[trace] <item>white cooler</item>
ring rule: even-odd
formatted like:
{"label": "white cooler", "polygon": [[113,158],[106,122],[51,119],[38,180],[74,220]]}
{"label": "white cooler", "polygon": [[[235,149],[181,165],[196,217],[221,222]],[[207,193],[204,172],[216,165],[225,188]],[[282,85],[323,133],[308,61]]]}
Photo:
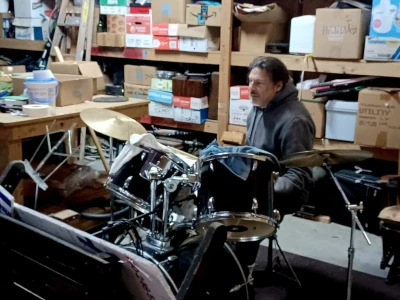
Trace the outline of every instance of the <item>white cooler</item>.
{"label": "white cooler", "polygon": [[358,107],[358,102],[335,100],[331,100],[326,103],[326,125],[325,138],[329,139],[345,141],[353,142],[354,140],[356,123]]}

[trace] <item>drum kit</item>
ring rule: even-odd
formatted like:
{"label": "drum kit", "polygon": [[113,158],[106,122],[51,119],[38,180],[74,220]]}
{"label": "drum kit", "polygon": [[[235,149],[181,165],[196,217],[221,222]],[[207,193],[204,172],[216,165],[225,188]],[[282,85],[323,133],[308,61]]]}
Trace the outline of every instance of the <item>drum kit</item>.
{"label": "drum kit", "polygon": [[[353,218],[349,251],[348,300],[351,293],[351,272],[354,253],[354,232],[356,223],[370,242],[357,217],[356,212],[362,209],[362,205],[351,205],[331,170],[331,165],[358,162],[373,156],[367,151],[341,150],[320,151],[316,150],[297,153],[278,161],[274,155],[264,151],[260,154],[238,153],[221,153],[196,157],[170,147],[160,148],[141,145],[134,146],[127,143],[124,147],[136,147],[137,154],[127,161],[125,157],[117,156],[114,163],[123,158],[126,162],[110,175],[105,185],[112,196],[131,207],[131,219],[124,221],[135,234],[127,235],[122,243],[119,236],[110,237],[107,233],[120,224],[118,220],[112,222],[95,235],[119,240],[120,246],[137,253],[156,264],[168,280],[173,290],[177,293],[184,277],[195,255],[199,242],[212,223],[222,223],[226,228],[227,236],[224,248],[226,256],[221,262],[220,269],[225,279],[222,283],[216,275],[216,281],[210,290],[219,290],[218,295],[230,299],[249,299],[248,287],[248,273],[236,256],[231,246],[235,244],[262,240],[274,236],[279,228],[280,216],[278,211],[274,210],[274,183],[281,173],[280,166],[291,167],[325,167],[340,191]],[[123,128],[134,128],[135,132],[130,131],[128,135],[146,132],[140,124],[131,119],[127,120],[119,118],[118,122],[110,120],[105,114],[96,114],[86,112],[85,123],[97,131],[116,139],[128,140]],[[229,162],[235,161],[249,169],[247,179],[243,180]]]}

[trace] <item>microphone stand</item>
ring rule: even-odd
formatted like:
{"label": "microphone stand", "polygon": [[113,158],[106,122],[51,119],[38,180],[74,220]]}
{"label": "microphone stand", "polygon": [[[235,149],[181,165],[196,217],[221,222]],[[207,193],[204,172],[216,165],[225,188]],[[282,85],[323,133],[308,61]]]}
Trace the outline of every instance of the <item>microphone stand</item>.
{"label": "microphone stand", "polygon": [[352,281],[352,273],[354,257],[355,252],[354,243],[354,232],[356,228],[356,224],[362,232],[368,244],[371,245],[371,243],[356,213],[363,210],[363,206],[362,202],[358,205],[352,205],[349,201],[340,184],[337,179],[334,175],[329,165],[324,161],[323,165],[327,170],[330,174],[335,184],[342,196],[346,204],[347,209],[349,210],[352,215],[351,229],[350,238],[350,244],[348,250],[348,262],[347,285],[347,295],[346,299],[349,300],[351,299]]}

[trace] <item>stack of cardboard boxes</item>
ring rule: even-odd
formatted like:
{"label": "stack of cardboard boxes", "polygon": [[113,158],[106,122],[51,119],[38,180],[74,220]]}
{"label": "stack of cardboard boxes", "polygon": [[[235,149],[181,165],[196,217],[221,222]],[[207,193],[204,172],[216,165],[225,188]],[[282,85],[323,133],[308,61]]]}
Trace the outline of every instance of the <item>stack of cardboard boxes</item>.
{"label": "stack of cardboard boxes", "polygon": [[15,26],[15,39],[34,40],[47,40],[49,35],[49,20],[45,17],[51,12],[54,5],[54,1],[48,1],[44,0],[40,1],[34,0],[14,0],[15,16],[12,22],[13,26]]}
{"label": "stack of cardboard boxes", "polygon": [[151,66],[129,65],[125,65],[124,70],[124,76],[125,80],[124,85],[124,93],[125,97],[145,99],[149,98],[148,97],[148,93],[151,87],[152,79],[156,77],[156,68]]}
{"label": "stack of cardboard boxes", "polygon": [[221,10],[221,6],[196,5],[187,0],[153,0],[151,7],[141,6],[136,6],[128,7],[130,1],[122,0],[100,0],[100,13],[107,16],[107,32],[98,33],[97,42],[97,46],[114,47],[121,47],[145,49],[170,50],[205,53],[219,49],[220,42]]}
{"label": "stack of cardboard boxes", "polygon": [[148,100],[150,100],[149,109],[149,115],[152,116],[165,118],[170,119],[174,118],[172,102],[173,101],[172,86],[172,77],[176,74],[172,72],[159,72],[160,75],[151,79],[151,88],[148,93]]}
{"label": "stack of cardboard boxes", "polygon": [[250,94],[248,86],[232,86],[230,89],[230,101],[229,122],[230,124],[246,126],[247,124],[247,117],[252,107],[252,103],[250,99]]}

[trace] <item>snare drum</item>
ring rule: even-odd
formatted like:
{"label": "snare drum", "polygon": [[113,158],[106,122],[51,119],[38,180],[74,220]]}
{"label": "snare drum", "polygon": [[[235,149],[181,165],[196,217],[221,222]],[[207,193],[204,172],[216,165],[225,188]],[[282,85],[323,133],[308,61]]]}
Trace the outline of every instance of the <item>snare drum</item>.
{"label": "snare drum", "polygon": [[[279,163],[273,155],[269,156],[248,154],[244,153],[224,153],[199,158],[200,172],[200,180],[198,217],[194,225],[196,229],[199,233],[204,233],[212,222],[219,222],[223,224],[227,227],[228,235],[227,240],[237,242],[259,241],[275,234],[277,227],[277,220],[274,213],[273,192],[274,177],[274,172],[279,170]],[[224,159],[234,160],[251,166],[249,175],[245,181],[236,175],[223,164]]]}

